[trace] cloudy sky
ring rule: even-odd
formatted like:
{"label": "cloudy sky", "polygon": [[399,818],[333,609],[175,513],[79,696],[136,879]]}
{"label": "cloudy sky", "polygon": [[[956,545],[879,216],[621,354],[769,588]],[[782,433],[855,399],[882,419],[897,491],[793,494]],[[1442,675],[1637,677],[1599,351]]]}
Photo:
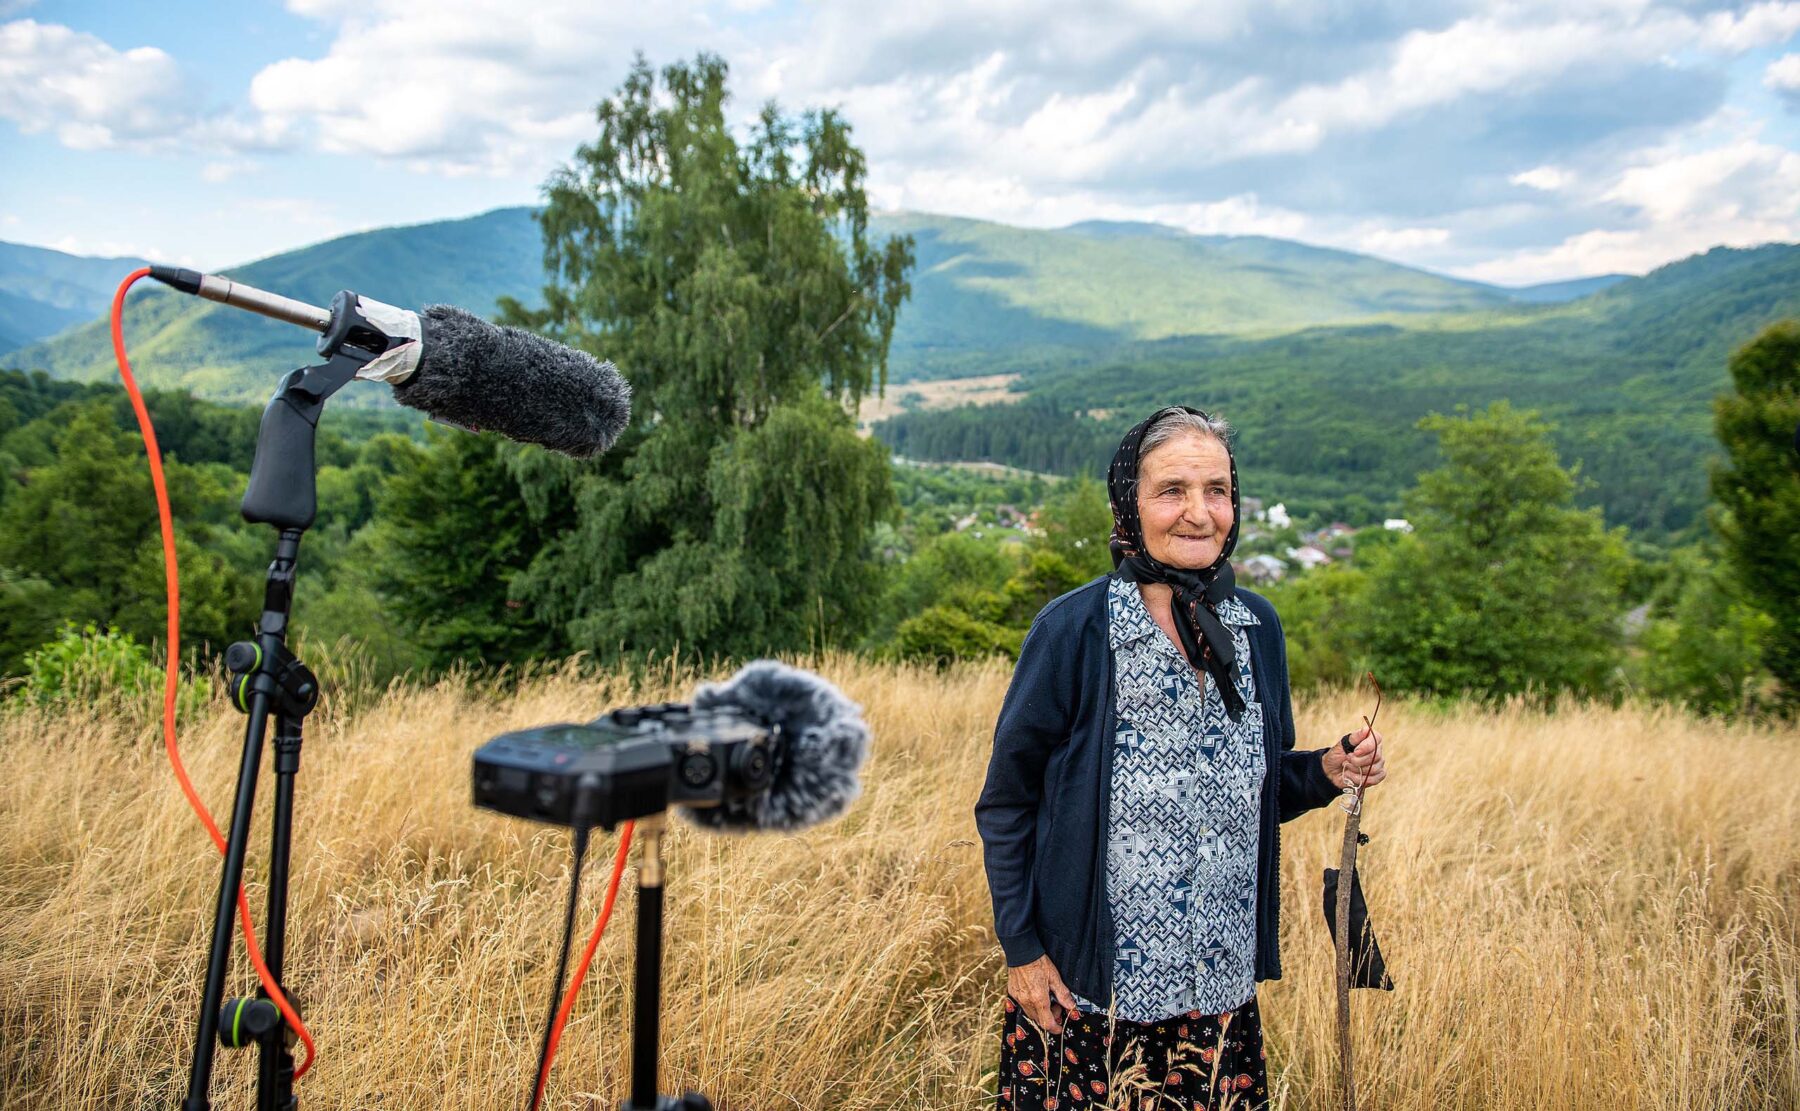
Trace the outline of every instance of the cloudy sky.
{"label": "cloudy sky", "polygon": [[1650,268],[1714,245],[1800,240],[1800,0],[1724,4],[1635,0],[1370,0],[1078,0],[927,0],[826,3],[557,0],[323,0],[115,3],[0,1],[0,238],[88,254],[134,254],[217,268],[362,228],[458,216],[535,200],[546,174],[594,132],[593,105],[616,87],[638,49],[657,65],[710,49],[732,64],[736,113],[746,118],[771,96],[790,108],[836,105],[847,115],[869,158],[876,204],[1048,227],[1094,218],[1155,220],[1206,233],[1267,234],[1344,247],[1468,277],[1513,284]]}

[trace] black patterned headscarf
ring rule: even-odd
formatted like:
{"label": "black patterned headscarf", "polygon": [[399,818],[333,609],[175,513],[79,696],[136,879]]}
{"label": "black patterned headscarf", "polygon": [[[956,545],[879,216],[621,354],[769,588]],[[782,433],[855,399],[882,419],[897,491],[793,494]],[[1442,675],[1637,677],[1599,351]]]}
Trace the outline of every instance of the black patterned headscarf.
{"label": "black patterned headscarf", "polygon": [[1175,626],[1187,656],[1212,676],[1233,722],[1239,719],[1245,704],[1237,685],[1238,665],[1231,635],[1217,616],[1217,606],[1235,593],[1235,578],[1229,558],[1235,548],[1239,531],[1239,490],[1235,461],[1228,444],[1224,445],[1230,465],[1233,523],[1217,559],[1208,568],[1193,570],[1170,567],[1148,555],[1137,505],[1142,442],[1152,427],[1172,414],[1187,413],[1209,419],[1204,412],[1181,405],[1159,410],[1131,429],[1123,438],[1108,470],[1108,489],[1114,524],[1109,544],[1117,576],[1132,582],[1166,584],[1172,588]]}

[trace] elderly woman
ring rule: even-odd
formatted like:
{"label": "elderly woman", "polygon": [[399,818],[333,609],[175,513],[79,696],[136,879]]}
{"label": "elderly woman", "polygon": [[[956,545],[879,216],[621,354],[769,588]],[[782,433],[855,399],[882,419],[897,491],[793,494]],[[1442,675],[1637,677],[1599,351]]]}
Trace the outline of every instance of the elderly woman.
{"label": "elderly woman", "polygon": [[1173,406],[1156,412],[1125,435],[1109,471],[1114,572],[1048,603],[1027,635],[998,720],[987,778],[975,811],[1008,978],[998,1092],[1000,1111],[1124,1106],[1235,1107],[1259,1106],[1268,1097],[1255,983],[1278,976],[1278,824],[1332,800],[1343,786],[1378,784],[1385,776],[1378,736],[1362,728],[1343,746],[1296,752],[1284,643],[1276,612],[1263,597],[1236,589],[1229,560],[1238,535],[1238,484],[1225,424],[1197,410]]}

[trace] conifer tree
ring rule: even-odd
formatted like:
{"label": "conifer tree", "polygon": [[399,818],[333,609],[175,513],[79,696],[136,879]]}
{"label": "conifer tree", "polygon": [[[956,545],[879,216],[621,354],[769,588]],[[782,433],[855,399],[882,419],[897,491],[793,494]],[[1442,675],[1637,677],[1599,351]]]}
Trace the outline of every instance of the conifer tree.
{"label": "conifer tree", "polygon": [[1773,325],[1733,355],[1728,366],[1735,390],[1715,400],[1715,432],[1728,457],[1713,469],[1711,484],[1716,504],[1712,520],[1744,591],[1774,621],[1763,645],[1763,662],[1780,683],[1783,705],[1800,710],[1800,458],[1795,441],[1800,420],[1800,323],[1789,321]]}

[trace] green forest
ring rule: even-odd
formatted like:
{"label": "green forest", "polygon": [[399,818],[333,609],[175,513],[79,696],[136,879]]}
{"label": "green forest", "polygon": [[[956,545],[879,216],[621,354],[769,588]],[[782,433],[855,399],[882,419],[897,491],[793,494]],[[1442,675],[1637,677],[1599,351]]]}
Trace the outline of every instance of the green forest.
{"label": "green forest", "polygon": [[[1720,249],[1572,302],[1435,316],[1427,323],[1318,327],[1283,336],[1176,337],[1063,353],[1024,374],[1016,404],[901,414],[860,437],[855,412],[884,387],[900,319],[930,308],[911,301],[921,245],[870,218],[863,156],[840,116],[767,107],[748,136],[726,126],[727,67],[705,55],[657,72],[642,63],[598,112],[599,134],[547,183],[540,213],[544,283],[536,296],[501,299],[500,319],[615,359],[634,386],[633,421],[612,452],[589,462],[432,425],[397,409],[335,406],[319,426],[319,517],[302,544],[295,614],[302,649],[324,673],[353,667],[382,680],[470,667],[494,672],[577,655],[596,664],[679,654],[719,660],[840,648],[931,662],[1014,651],[1044,603],[1110,568],[1102,471],[1122,431],[1154,407],[1178,401],[1215,409],[1235,423],[1243,493],[1291,513],[1248,529],[1237,559],[1286,554],[1331,524],[1331,564],[1262,585],[1283,617],[1297,683],[1349,683],[1373,669],[1387,688],[1428,697],[1657,697],[1727,714],[1792,712],[1800,686],[1800,472],[1791,441],[1800,418],[1800,325],[1800,251]],[[7,699],[78,698],[100,672],[153,689],[163,633],[162,552],[141,439],[122,388],[18,369],[0,371],[0,671]],[[165,388],[147,397],[169,478],[180,551],[184,660],[202,679],[226,644],[251,632],[273,535],[237,517],[260,409]]]}
{"label": "green forest", "polygon": [[1326,517],[1365,522],[1396,511],[1403,492],[1433,458],[1432,438],[1416,423],[1425,416],[1503,399],[1541,412],[1555,424],[1558,451],[1587,481],[1577,497],[1648,541],[1670,547],[1703,536],[1708,460],[1718,452],[1708,406],[1726,386],[1729,353],[1777,321],[1800,316],[1800,249],[1776,245],[1750,250],[1717,249],[1571,303],[1421,322],[1320,328],[1260,341],[1227,337],[1170,339],[1026,374],[1019,404],[907,413],[882,423],[877,432],[903,456],[923,460],[987,460],[1061,475],[1102,469],[1123,430],[1156,406],[1176,400],[1225,413],[1239,430],[1239,463],[1248,492]]}

